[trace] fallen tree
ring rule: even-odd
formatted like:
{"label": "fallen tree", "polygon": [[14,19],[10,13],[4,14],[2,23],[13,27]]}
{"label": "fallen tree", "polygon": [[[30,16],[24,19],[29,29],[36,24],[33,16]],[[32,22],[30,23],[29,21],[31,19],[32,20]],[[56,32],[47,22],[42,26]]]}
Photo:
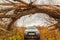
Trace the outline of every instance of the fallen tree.
{"label": "fallen tree", "polygon": [[[14,5],[14,7],[10,10],[14,10],[14,15],[1,15],[0,18],[11,18],[12,20],[10,24],[8,25],[7,30],[10,30],[15,21],[21,17],[25,15],[37,13],[45,13],[56,19],[60,19],[60,7],[59,7],[55,5],[32,5],[33,2],[32,2],[29,4],[27,4],[21,1],[18,1],[22,3],[22,4],[26,4],[24,5],[20,6],[22,5],[16,5],[18,4]],[[12,2],[12,4],[13,4],[13,3]],[[7,10],[8,10],[8,9],[7,8]]]}

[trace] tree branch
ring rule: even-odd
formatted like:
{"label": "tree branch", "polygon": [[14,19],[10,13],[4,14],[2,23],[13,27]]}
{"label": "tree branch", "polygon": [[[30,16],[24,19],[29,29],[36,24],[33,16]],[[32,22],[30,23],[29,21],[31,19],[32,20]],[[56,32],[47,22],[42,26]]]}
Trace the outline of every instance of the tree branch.
{"label": "tree branch", "polygon": [[60,15],[56,13],[60,13],[57,11],[58,10],[54,8],[49,6],[37,6],[39,7],[32,6],[34,7],[25,9],[19,13],[16,12],[14,13],[18,13],[16,15],[12,17],[13,16],[11,16],[13,20],[8,26],[7,30],[10,30],[11,26],[13,25],[16,20],[25,15],[27,15],[37,13],[45,13],[51,16],[51,17],[58,18],[60,19]]}
{"label": "tree branch", "polygon": [[0,31],[1,30],[5,32],[9,33],[9,31],[0,27]]}

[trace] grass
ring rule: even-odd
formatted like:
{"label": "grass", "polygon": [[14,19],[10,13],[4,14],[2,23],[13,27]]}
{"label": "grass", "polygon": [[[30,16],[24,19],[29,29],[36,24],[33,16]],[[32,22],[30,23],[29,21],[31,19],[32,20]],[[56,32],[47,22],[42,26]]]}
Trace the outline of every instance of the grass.
{"label": "grass", "polygon": [[[56,29],[52,30],[48,30],[47,28],[40,28],[42,29],[38,28],[39,32],[40,32],[40,36],[41,40],[60,40],[60,30]],[[3,35],[0,35],[0,40],[24,40],[24,34],[23,30],[25,29],[21,28],[20,28],[18,32],[16,32],[16,34],[12,32],[11,31],[8,35],[7,33]]]}

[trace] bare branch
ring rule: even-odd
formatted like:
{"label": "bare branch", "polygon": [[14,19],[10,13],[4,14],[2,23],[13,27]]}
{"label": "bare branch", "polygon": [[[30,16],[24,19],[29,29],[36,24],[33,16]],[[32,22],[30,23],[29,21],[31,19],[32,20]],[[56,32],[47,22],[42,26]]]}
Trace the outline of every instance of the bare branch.
{"label": "bare branch", "polygon": [[0,15],[0,18],[14,18],[16,16],[12,15]]}
{"label": "bare branch", "polygon": [[1,30],[5,32],[8,32],[9,34],[9,31],[0,27],[0,31]]}
{"label": "bare branch", "polygon": [[[30,14],[34,14],[34,13],[38,12],[42,13],[40,12],[45,13],[55,18],[59,18],[60,20],[60,15],[56,13],[60,13],[57,11],[58,10],[50,6],[47,6],[43,5],[45,6],[39,5],[41,6],[34,6],[33,8],[29,8],[25,7],[28,9],[25,9],[19,13],[15,12],[16,13],[18,14],[14,15],[1,15],[0,18],[7,18],[5,17],[10,18],[14,19],[13,20],[8,26],[7,30],[11,30],[10,29],[12,25],[13,23],[14,25],[14,22],[22,16]],[[33,5],[32,4],[32,6],[33,6]],[[22,8],[22,7],[21,6],[21,8]],[[17,8],[17,10],[18,10],[18,9]]]}

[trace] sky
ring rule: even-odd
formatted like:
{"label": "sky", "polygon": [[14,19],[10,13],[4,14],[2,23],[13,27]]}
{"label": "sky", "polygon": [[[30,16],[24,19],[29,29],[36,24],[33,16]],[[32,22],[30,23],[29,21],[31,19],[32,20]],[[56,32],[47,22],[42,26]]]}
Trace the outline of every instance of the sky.
{"label": "sky", "polygon": [[19,27],[27,27],[36,26],[47,27],[57,23],[57,21],[55,19],[44,13],[34,13],[36,14],[32,14],[23,16],[16,21],[16,25]]}

